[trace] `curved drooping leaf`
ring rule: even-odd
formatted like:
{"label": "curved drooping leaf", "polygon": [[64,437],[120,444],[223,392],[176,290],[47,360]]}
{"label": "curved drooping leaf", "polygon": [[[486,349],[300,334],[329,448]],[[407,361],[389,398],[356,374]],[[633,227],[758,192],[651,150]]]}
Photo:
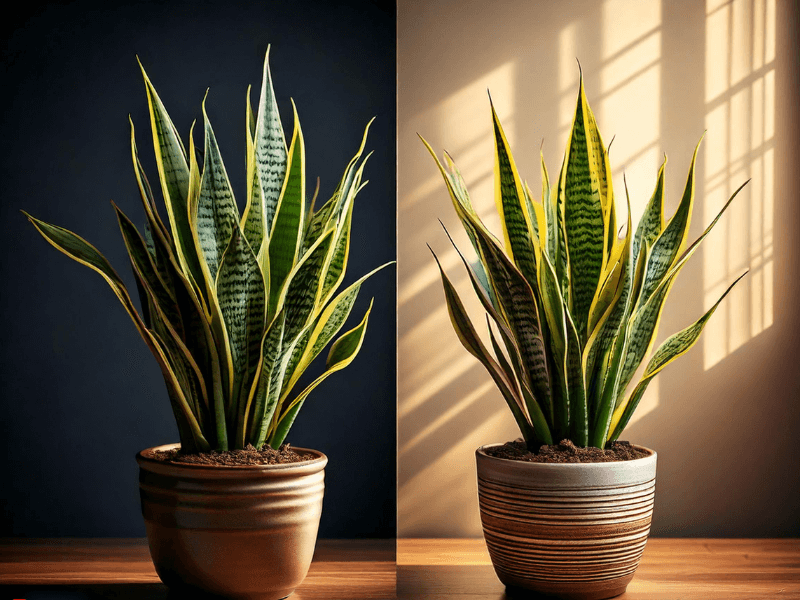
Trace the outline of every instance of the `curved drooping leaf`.
{"label": "curved drooping leaf", "polygon": [[346,321],[350,314],[362,285],[369,277],[391,264],[390,262],[378,267],[360,278],[331,300],[314,322],[314,326],[309,331],[308,339],[304,341],[302,352],[282,388],[282,393],[288,394],[307,367],[311,364],[339,331]]}
{"label": "curved drooping leaf", "polygon": [[533,442],[543,439],[530,423],[526,414],[523,401],[515,390],[513,382],[509,381],[502,369],[488,351],[478,336],[468,316],[458,295],[434,253],[442,280],[449,315],[455,331],[463,346],[484,365],[497,386],[510,409],[526,442]]}
{"label": "curved drooping leaf", "polygon": [[[638,367],[650,351],[655,340],[657,333],[664,302],[678,274],[691,256],[710,232],[742,188],[746,183],[736,190],[703,233],[686,251],[664,277],[642,306],[632,315],[629,331],[626,340],[624,358],[616,393],[617,403]],[[640,300],[645,293],[646,273]],[[647,262],[646,272],[652,272],[650,268],[651,260]],[[655,246],[651,252],[651,258],[655,250]]]}
{"label": "curved drooping leaf", "polygon": [[[491,240],[500,249],[502,245],[481,221],[470,202],[469,197],[465,192],[460,174],[453,176],[445,169],[432,147],[423,137],[419,136],[421,140],[434,160],[444,180],[454,207],[459,218],[478,256],[484,261],[482,246],[477,237],[477,230],[480,230],[484,238]],[[447,154],[449,163],[455,165]]]}
{"label": "curved drooping leaf", "polygon": [[618,406],[614,412],[611,423],[609,441],[616,440],[624,430],[651,380],[662,370],[672,362],[689,351],[699,338],[706,324],[722,301],[733,288],[747,273],[746,271],[731,284],[717,301],[701,318],[691,325],[668,338],[655,352],[650,360],[640,381],[634,389],[629,398]]}
{"label": "curved drooping leaf", "polygon": [[131,149],[131,153],[137,185],[140,192],[141,199],[150,224],[153,231],[157,232],[166,241],[172,242],[170,237],[169,230],[164,224],[159,215],[157,209],[151,186],[141,164],[135,139],[135,128],[131,117],[129,115]]}
{"label": "curved drooping leaf", "polygon": [[[181,318],[185,335],[184,340],[204,373],[208,374],[209,382],[214,402],[214,423],[216,438],[215,448],[222,450],[228,449],[227,433],[224,410],[225,401],[224,390],[227,386],[225,375],[230,368],[226,365],[224,371],[220,363],[216,342],[210,328],[211,311],[204,301],[202,296],[181,269],[173,250],[167,230],[161,225],[146,178],[139,163],[134,134],[134,128],[131,120],[131,149],[135,172],[149,228],[153,234],[153,259],[156,269],[166,286],[174,295],[177,306],[181,308]],[[191,172],[197,171],[197,163],[191,151]],[[218,308],[212,295],[211,304],[217,316]],[[224,358],[229,355],[228,349],[224,349]],[[190,151],[194,147],[190,136]],[[190,180],[195,181],[194,177],[190,176]]]}
{"label": "curved drooping leaf", "polygon": [[327,359],[326,371],[315,380],[293,400],[283,413],[278,421],[277,426],[269,442],[273,448],[278,448],[284,441],[289,430],[293,424],[299,410],[310,393],[329,376],[335,372],[343,369],[352,363],[361,348],[366,331],[368,318],[372,308],[372,301],[363,319],[357,327],[342,335],[332,346]]}
{"label": "curved drooping leaf", "polygon": [[452,182],[430,146],[423,139],[435,160],[445,180],[458,213],[482,259],[502,312],[508,320],[523,358],[523,364],[531,383],[532,390],[539,402],[546,406],[550,401],[549,379],[537,303],[531,287],[523,275],[503,251],[496,239],[492,236],[474,213],[469,212],[456,195]]}
{"label": "curved drooping leaf", "polygon": [[116,213],[123,239],[135,272],[139,274],[152,296],[153,301],[178,334],[181,339],[185,338],[180,312],[173,294],[158,274],[147,249],[146,244],[131,221],[114,202],[111,203]]}
{"label": "curved drooping leaf", "polygon": [[287,169],[271,228],[268,247],[270,276],[268,312],[269,316],[276,314],[278,302],[286,279],[297,261],[303,236],[303,227],[305,220],[305,152],[303,136],[296,109],[294,109],[294,132],[290,148]]}
{"label": "curved drooping leaf", "polygon": [[99,273],[107,282],[128,313],[142,337],[155,356],[164,375],[173,404],[174,413],[178,424],[182,447],[188,451],[202,451],[210,448],[174,373],[171,369],[162,343],[153,332],[146,328],[133,303],[121,279],[101,253],[84,239],[65,229],[45,222],[35,218],[23,211],[25,215],[48,242],[69,257]]}

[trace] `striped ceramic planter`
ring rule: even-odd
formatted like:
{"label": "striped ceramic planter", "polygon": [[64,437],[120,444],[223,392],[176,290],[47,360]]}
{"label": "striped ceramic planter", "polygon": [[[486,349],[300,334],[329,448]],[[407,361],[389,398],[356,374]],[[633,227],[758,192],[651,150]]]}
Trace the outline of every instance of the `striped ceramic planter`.
{"label": "striped ceramic planter", "polygon": [[647,449],[650,455],[636,460],[604,463],[577,463],[555,464],[532,463],[493,457],[484,452],[485,446],[476,450],[480,512],[485,539],[498,578],[507,586],[527,589],[565,599],[598,600],[615,596],[624,592],[638,565],[649,534],[655,490],[656,452]]}

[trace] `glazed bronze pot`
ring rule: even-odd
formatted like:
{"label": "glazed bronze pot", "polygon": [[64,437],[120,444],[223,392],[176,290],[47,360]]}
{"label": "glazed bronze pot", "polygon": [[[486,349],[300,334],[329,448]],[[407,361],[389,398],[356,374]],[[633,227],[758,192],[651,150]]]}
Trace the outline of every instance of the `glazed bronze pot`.
{"label": "glazed bronze pot", "polygon": [[487,547],[497,576],[509,588],[520,588],[566,600],[600,600],[622,594],[633,577],[643,552],[650,529],[654,498],[657,454],[643,447],[650,455],[635,460],[600,463],[532,463],[490,456],[484,450],[493,446],[482,446],[476,452],[480,514]]}
{"label": "glazed bronze pot", "polygon": [[151,556],[157,573],[163,582],[172,589],[192,596],[200,592],[233,599],[252,600],[277,600],[288,597],[305,578],[313,557],[323,500],[326,455],[314,450],[295,448],[298,453],[309,455],[309,461],[276,465],[218,466],[173,463],[155,460],[152,453],[177,448],[178,443],[146,449],[138,454],[140,495]]}

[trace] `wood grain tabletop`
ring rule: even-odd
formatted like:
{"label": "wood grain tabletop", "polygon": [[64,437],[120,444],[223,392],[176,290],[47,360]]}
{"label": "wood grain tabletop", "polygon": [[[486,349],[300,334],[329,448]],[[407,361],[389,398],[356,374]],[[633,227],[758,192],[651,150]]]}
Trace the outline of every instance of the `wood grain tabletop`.
{"label": "wood grain tabletop", "polygon": [[[642,560],[633,580],[619,600],[723,600],[800,599],[800,539],[663,539],[653,538],[648,541]],[[397,550],[398,572],[398,597],[403,600],[510,600],[518,596],[507,593],[495,575],[483,540],[400,539]]]}
{"label": "wood grain tabletop", "polygon": [[[800,599],[800,539],[662,539],[650,539],[635,578],[619,600],[721,600]],[[171,597],[154,572],[145,539],[0,539],[0,600],[19,598],[30,600],[77,600],[107,598],[122,600],[164,600]],[[483,540],[452,540],[404,539],[397,542],[397,597],[403,600],[514,600],[495,577]],[[308,577],[292,598],[299,600],[389,600],[395,597],[395,543],[391,540],[320,540]]]}
{"label": "wood grain tabletop", "polygon": [[[114,598],[120,600],[164,600],[173,597],[159,580],[152,565],[146,539],[0,539],[0,600],[24,599],[29,600],[79,600],[101,598]],[[308,576],[292,597],[298,600],[390,600],[395,598],[395,540],[319,540]]]}

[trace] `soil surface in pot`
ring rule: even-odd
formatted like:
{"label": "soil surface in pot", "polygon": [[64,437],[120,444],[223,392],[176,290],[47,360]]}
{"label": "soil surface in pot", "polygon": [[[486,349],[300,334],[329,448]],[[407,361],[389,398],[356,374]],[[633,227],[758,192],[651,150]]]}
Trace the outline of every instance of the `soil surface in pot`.
{"label": "soil surface in pot", "polygon": [[585,463],[608,462],[632,460],[645,457],[650,454],[646,451],[635,447],[625,441],[617,441],[609,443],[605,449],[590,447],[576,447],[571,440],[562,440],[559,444],[551,445],[542,445],[537,452],[530,452],[522,438],[501,446],[485,449],[486,454],[496,457],[527,462],[544,463]]}
{"label": "soil surface in pot", "polygon": [[168,462],[208,465],[234,466],[245,465],[269,465],[304,462],[313,459],[313,456],[296,452],[289,444],[284,444],[277,451],[266,444],[260,450],[249,444],[245,449],[231,450],[219,452],[213,451],[204,453],[188,454],[181,454],[179,450],[157,451],[153,453],[153,457],[157,460]]}

